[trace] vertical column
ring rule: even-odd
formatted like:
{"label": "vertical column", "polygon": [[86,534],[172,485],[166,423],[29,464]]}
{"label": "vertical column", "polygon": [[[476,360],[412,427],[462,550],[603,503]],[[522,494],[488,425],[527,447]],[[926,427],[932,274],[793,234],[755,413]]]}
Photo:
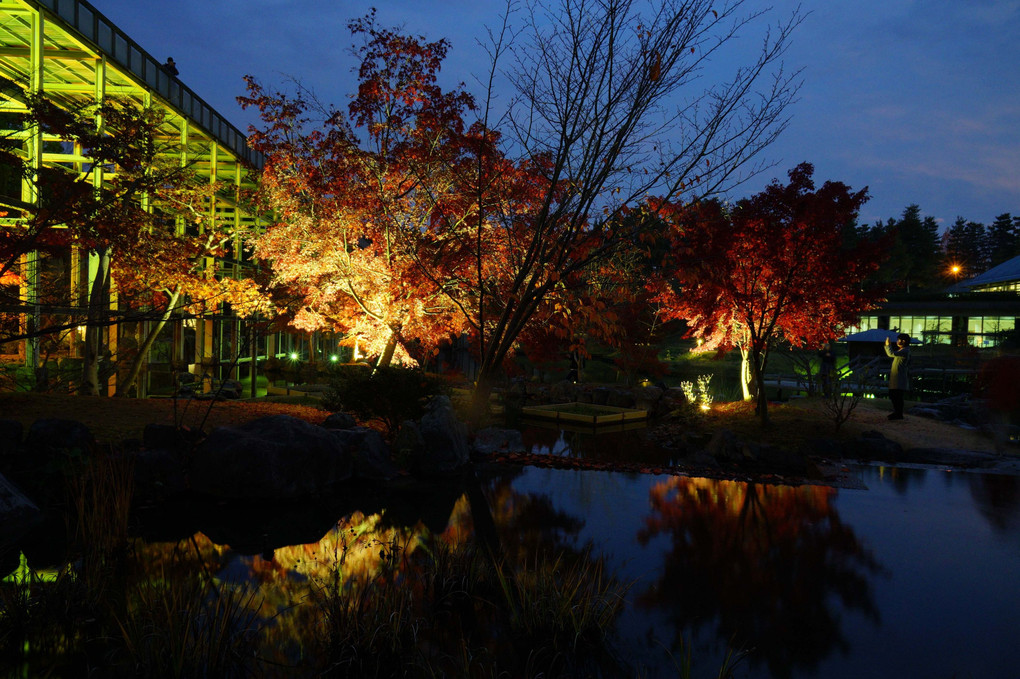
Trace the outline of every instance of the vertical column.
{"label": "vertical column", "polygon": [[[138,357],[140,364],[140,370],[136,380],[135,389],[138,398],[146,398],[150,389],[151,374],[150,365],[151,348],[145,348],[144,354]],[[135,322],[135,345],[136,351],[141,352],[146,345],[147,334],[153,329],[153,321],[140,319]],[[141,208],[147,212],[152,212],[151,195],[146,191],[141,194],[140,201]],[[147,111],[152,107],[151,93],[146,89],[143,99],[143,106]]]}
{"label": "vertical column", "polygon": [[[214,301],[212,308],[207,309],[208,316],[203,319],[204,331],[203,354],[210,373],[217,379],[223,378],[219,373],[219,358],[218,351],[222,351],[222,346],[216,351],[213,339],[219,330],[215,320],[219,307]],[[210,140],[209,153],[209,179],[211,185],[217,181],[217,145]],[[203,265],[205,276],[210,279],[216,276],[216,260],[212,257],[206,257]],[[215,225],[216,215],[216,197],[212,195],[208,208],[208,217],[210,225]],[[200,233],[204,232],[204,225],[200,225]]]}
{"label": "vertical column", "polygon": [[[191,356],[185,357],[186,333],[184,313],[190,313],[186,300],[181,299],[181,320],[177,323],[174,334],[175,342],[173,349],[172,362],[181,366],[192,363],[200,363],[200,358],[196,355],[197,349],[197,342]],[[180,167],[186,167],[188,163],[189,119],[182,115],[180,133]],[[182,235],[187,227],[182,217],[177,217],[175,224],[177,235]]]}
{"label": "vertical column", "polygon": [[[28,337],[25,343],[25,366],[32,369],[35,388],[44,387],[46,375],[39,372],[42,368],[40,352],[41,308],[39,302],[39,251],[30,251],[22,259],[23,296],[28,310],[22,323]],[[36,124],[29,130],[25,140],[28,170],[22,184],[22,200],[35,206],[39,199],[37,182],[42,163],[42,134],[40,126]],[[29,91],[33,94],[42,94],[44,90],[43,52],[44,42],[44,19],[40,11],[30,14],[31,25]]]}
{"label": "vertical column", "polygon": [[[105,345],[105,352],[99,356],[101,369],[104,357],[109,355],[112,365],[108,366],[110,373],[106,380],[105,391],[107,396],[112,396],[116,393],[117,376],[116,371],[120,324],[106,324],[100,336],[106,343],[100,342],[101,349]],[[96,275],[101,277],[100,284],[108,280],[107,299],[104,304],[106,320],[110,320],[117,311],[118,305],[116,284],[110,272],[112,252],[108,251],[100,255]],[[95,101],[100,104],[105,101],[105,90],[107,79],[107,63],[105,55],[100,55],[96,62],[94,93]],[[98,166],[93,169],[93,186],[97,193],[102,193],[105,179],[103,168]],[[106,125],[102,117],[97,117],[97,130],[102,131]],[[99,391],[103,393],[103,385]],[[90,285],[94,282],[90,278]]]}
{"label": "vertical column", "polygon": [[[72,243],[70,247],[70,269],[69,276],[70,302],[72,310],[72,317],[76,322],[80,321],[80,317],[82,306],[82,296],[81,292],[82,280],[82,261],[80,248]],[[68,334],[68,354],[70,358],[81,358],[80,337],[78,327],[74,327]]]}

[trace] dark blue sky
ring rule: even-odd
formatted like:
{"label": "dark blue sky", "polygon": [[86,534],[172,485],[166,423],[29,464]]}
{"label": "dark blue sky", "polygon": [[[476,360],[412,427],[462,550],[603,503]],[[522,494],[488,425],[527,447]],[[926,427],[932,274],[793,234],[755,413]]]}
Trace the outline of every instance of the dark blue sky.
{"label": "dark blue sky", "polygon": [[[795,33],[785,65],[803,69],[803,86],[788,130],[766,154],[777,166],[734,192],[733,199],[750,194],[804,160],[815,164],[815,180],[838,179],[857,189],[868,185],[872,197],[860,213],[865,224],[898,216],[910,202],[946,226],[960,216],[988,224],[1001,212],[1020,213],[1020,0],[823,0],[800,3],[789,0],[773,0],[773,17],[778,20],[799,5],[809,14]],[[476,42],[497,22],[504,3],[497,0],[318,0],[91,0],[96,7],[156,58],[175,57],[183,81],[244,131],[252,118],[236,105],[235,97],[243,92],[242,76],[249,72],[268,85],[284,85],[289,75],[298,78],[327,102],[343,106],[354,82],[346,22],[376,5],[382,26],[402,25],[407,32],[451,40],[453,48],[444,67],[444,77],[480,94],[476,78],[484,73],[488,58]],[[748,50],[757,45],[755,36],[745,38]]]}

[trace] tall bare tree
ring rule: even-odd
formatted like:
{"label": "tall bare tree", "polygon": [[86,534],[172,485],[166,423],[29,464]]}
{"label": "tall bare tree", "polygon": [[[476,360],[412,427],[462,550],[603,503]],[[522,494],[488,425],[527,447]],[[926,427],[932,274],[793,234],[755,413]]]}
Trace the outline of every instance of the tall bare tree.
{"label": "tall bare tree", "polygon": [[[745,1],[675,0],[565,0],[547,3],[535,0],[520,7],[510,3],[501,29],[491,33],[492,68],[480,126],[491,144],[479,144],[473,279],[459,303],[476,333],[480,367],[474,404],[480,413],[516,340],[549,293],[570,276],[593,262],[610,258],[622,242],[634,243],[655,221],[633,218],[633,210],[651,194],[667,200],[692,200],[724,191],[768,167],[758,155],[784,129],[799,86],[799,74],[786,72],[780,60],[801,17],[799,11],[770,25],[766,11],[750,8]],[[487,167],[486,149],[541,170],[545,189],[539,201],[530,201],[527,212],[511,209],[518,204],[501,201]],[[496,83],[504,78],[512,87],[512,99],[497,112]],[[723,60],[733,50],[741,64],[726,74]],[[490,243],[501,234],[512,255]],[[504,259],[498,268],[487,262],[497,251]],[[750,52],[740,37],[760,41]],[[495,282],[490,272],[500,269],[503,278]]]}

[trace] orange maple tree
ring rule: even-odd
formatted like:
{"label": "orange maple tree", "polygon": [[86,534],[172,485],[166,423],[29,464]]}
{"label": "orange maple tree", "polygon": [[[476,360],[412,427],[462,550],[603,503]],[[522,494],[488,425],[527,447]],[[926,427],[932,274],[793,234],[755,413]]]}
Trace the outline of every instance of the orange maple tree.
{"label": "orange maple tree", "polygon": [[[449,256],[432,236],[436,220],[459,225],[462,206],[454,170],[462,156],[465,131],[462,115],[474,106],[471,97],[460,89],[445,93],[437,84],[437,75],[448,48],[447,41],[428,42],[376,26],[373,13],[349,23],[350,32],[365,40],[359,48],[358,92],[346,111],[322,106],[303,88],[294,95],[269,92],[250,76],[247,96],[239,98],[243,106],[257,108],[265,127],[250,132],[249,143],[268,157],[261,178],[261,199],[278,218],[253,244],[256,255],[270,263],[275,282],[293,291],[298,299],[292,324],[303,329],[331,328],[357,337],[383,367],[412,339],[431,347],[463,326],[444,289],[457,281],[438,260]],[[420,267],[424,261],[436,275],[423,278]]]}
{"label": "orange maple tree", "polygon": [[[449,46],[376,28],[373,14],[349,26],[363,37],[358,92],[347,112],[319,106],[304,91],[295,97],[268,93],[252,79],[242,105],[258,107],[266,128],[252,131],[252,144],[271,158],[263,178],[267,203],[280,217],[255,249],[272,264],[278,281],[293,288],[303,301],[295,322],[369,334],[381,345],[380,362],[402,338],[429,341],[467,329],[479,360],[472,411],[478,416],[487,409],[490,393],[525,336],[538,326],[586,312],[599,324],[607,315],[575,296],[591,269],[612,260],[622,244],[634,242],[655,220],[626,218],[650,193],[670,200],[716,193],[736,180],[784,125],[783,112],[797,90],[796,77],[783,74],[778,63],[799,13],[764,36],[761,52],[719,86],[706,89],[695,82],[697,72],[738,32],[761,17],[756,11],[743,15],[739,3],[720,9],[700,0],[694,3],[669,2],[647,13],[636,2],[611,5],[566,3],[526,17],[520,31],[505,28],[492,34],[490,78],[484,105],[474,112],[472,99],[461,90],[441,91],[434,77]],[[502,113],[494,108],[497,74],[503,72],[513,93]],[[465,129],[464,118],[471,111],[479,118]],[[504,70],[503,59],[516,61]]]}

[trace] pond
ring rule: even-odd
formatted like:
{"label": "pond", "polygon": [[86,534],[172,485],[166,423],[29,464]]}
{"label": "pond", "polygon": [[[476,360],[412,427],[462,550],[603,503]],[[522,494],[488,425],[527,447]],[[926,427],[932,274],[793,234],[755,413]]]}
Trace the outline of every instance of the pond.
{"label": "pond", "polygon": [[[533,562],[539,553],[600,554],[611,574],[630,586],[616,624],[615,648],[628,667],[625,676],[675,677],[689,655],[695,677],[713,677],[729,656],[737,661],[734,678],[937,677],[1016,677],[1020,656],[1015,640],[1020,620],[1020,477],[866,465],[853,470],[856,488],[770,485],[664,475],[492,465],[478,467],[478,482],[413,485],[393,494],[366,493],[288,508],[197,504],[139,516],[146,546],[134,549],[158,578],[176,568],[193,568],[222,581],[256,583],[282,663],[293,658],[293,642],[315,622],[316,609],[295,605],[308,598],[308,584],[328,579],[339,559],[344,569],[378,577],[381,562],[394,559],[394,545],[430,549],[428,535],[454,546],[482,535],[480,507],[503,548],[517,563]],[[557,433],[534,451],[568,455],[582,440]],[[622,455],[600,434],[600,449],[583,454]]]}
{"label": "pond", "polygon": [[[838,489],[825,486],[780,486],[682,477],[500,466],[483,475],[481,487],[506,547],[526,552],[542,545],[579,551],[590,544],[621,580],[632,583],[617,627],[621,654],[642,677],[674,677],[686,653],[691,653],[695,676],[714,676],[732,648],[742,652],[735,677],[1015,677],[1020,657],[1015,641],[1020,615],[1020,478],[979,473],[965,474],[926,469],[865,466],[855,470],[861,489]],[[266,572],[290,569],[304,577],[319,554],[337,549],[335,533],[316,543],[277,548],[262,558],[257,548],[220,551],[221,577],[265,579]],[[446,488],[439,503],[422,497],[418,508],[429,506],[431,531],[465,538],[471,532],[469,501],[457,490]],[[385,544],[394,527],[376,517],[358,525],[375,527]],[[232,538],[208,535],[214,543]]]}
{"label": "pond", "polygon": [[818,486],[786,487],[686,478],[528,468],[513,480],[513,493],[521,498],[545,497],[556,511],[577,517],[584,523],[571,538],[596,543],[622,578],[634,581],[621,625],[629,657],[646,668],[646,676],[676,676],[673,661],[681,659],[687,644],[698,674],[710,677],[732,645],[747,651],[734,676],[743,677],[1016,677],[1020,654],[1015,642],[1020,616],[1020,478],[885,467],[863,467],[856,471],[866,489],[845,490]]}

